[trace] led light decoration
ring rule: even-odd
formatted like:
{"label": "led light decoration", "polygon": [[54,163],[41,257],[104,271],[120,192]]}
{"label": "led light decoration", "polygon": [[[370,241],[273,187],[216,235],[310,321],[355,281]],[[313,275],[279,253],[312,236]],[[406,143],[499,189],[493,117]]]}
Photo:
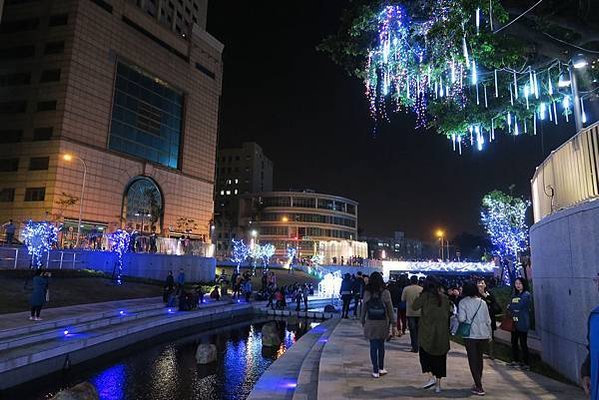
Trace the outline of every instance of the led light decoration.
{"label": "led light decoration", "polygon": [[269,243],[265,244],[260,246],[260,256],[262,260],[264,267],[267,268],[269,264],[270,258],[275,254],[276,250],[275,246]]}
{"label": "led light decoration", "polygon": [[111,251],[117,253],[116,272],[116,282],[118,285],[122,284],[123,256],[128,250],[131,236],[126,230],[119,229],[114,232],[107,234],[108,241]]}
{"label": "led light decoration", "polygon": [[240,269],[240,264],[244,262],[248,258],[250,251],[249,247],[245,243],[242,239],[238,240],[232,239],[232,244],[231,259],[236,265],[236,270],[238,274]]}
{"label": "led light decoration", "polygon": [[31,258],[31,264],[37,268],[40,268],[44,257],[52,248],[57,241],[58,228],[52,223],[45,221],[33,221],[29,220],[23,229],[21,235]]}
{"label": "led light decoration", "polygon": [[320,297],[329,298],[335,298],[339,295],[341,287],[342,280],[342,276],[340,271],[334,271],[336,272],[326,274],[318,285],[318,289]]}
{"label": "led light decoration", "polygon": [[[508,280],[504,275],[504,283],[510,285],[516,277],[522,273],[518,260],[518,254],[527,248],[528,240],[528,227],[526,224],[526,212],[531,203],[520,198],[511,196],[496,190],[484,196],[482,201],[481,222],[490,238],[493,245],[495,254],[500,257],[501,261],[508,264]],[[513,265],[510,269],[509,265]]]}

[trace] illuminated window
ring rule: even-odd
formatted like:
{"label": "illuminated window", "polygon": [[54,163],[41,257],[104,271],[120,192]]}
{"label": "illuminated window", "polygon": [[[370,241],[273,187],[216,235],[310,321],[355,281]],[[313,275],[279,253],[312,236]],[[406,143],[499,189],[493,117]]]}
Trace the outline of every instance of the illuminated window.
{"label": "illuminated window", "polygon": [[226,193],[226,195],[231,195],[231,191],[229,190],[227,190]]}
{"label": "illuminated window", "polygon": [[222,189],[220,192],[220,195],[224,195],[225,193],[224,189],[223,191]]}
{"label": "illuminated window", "polygon": [[235,189],[234,192],[235,195],[239,194],[238,193],[238,189]]}
{"label": "illuminated window", "polygon": [[239,182],[238,178],[237,180],[236,178],[234,181],[235,184],[238,184]]}

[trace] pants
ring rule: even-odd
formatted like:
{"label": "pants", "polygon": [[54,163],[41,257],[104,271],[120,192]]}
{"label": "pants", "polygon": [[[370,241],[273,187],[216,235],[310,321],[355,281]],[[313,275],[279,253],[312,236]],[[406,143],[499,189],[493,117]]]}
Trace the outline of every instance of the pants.
{"label": "pants", "polygon": [[354,316],[357,316],[358,311],[361,300],[359,296],[355,296],[354,298],[355,302],[354,309]]}
{"label": "pants", "polygon": [[14,238],[14,233],[6,233],[6,243],[11,246]]}
{"label": "pants", "polygon": [[42,309],[42,308],[41,304],[40,306],[32,306],[31,309],[31,317],[39,317]]}
{"label": "pants", "polygon": [[410,332],[410,339],[411,343],[412,351],[417,352],[419,347],[418,342],[418,331],[419,317],[412,317],[408,316],[407,318],[409,330]]}
{"label": "pants", "polygon": [[480,389],[482,386],[483,360],[483,354],[485,343],[488,341],[484,339],[468,339],[464,339],[470,371],[474,381],[476,387]]}
{"label": "pants", "polygon": [[527,365],[529,365],[529,351],[527,343],[527,338],[528,332],[513,331],[511,334],[512,354],[514,362],[520,362],[520,349],[517,342],[519,342],[522,352],[522,362]]}
{"label": "pants", "polygon": [[397,322],[397,326],[398,330],[404,334],[405,334],[407,327],[407,321],[406,310],[404,309],[398,309]]}
{"label": "pants", "polygon": [[304,297],[304,302],[305,310],[307,313],[308,309],[308,299],[307,295],[305,296]]}
{"label": "pants", "polygon": [[246,302],[248,302],[249,304],[251,296],[251,292],[246,292],[245,295]]}
{"label": "pants", "polygon": [[342,311],[342,318],[343,318],[347,317],[349,313],[349,309],[352,297],[351,295],[342,295],[343,306]]}
{"label": "pants", "polygon": [[370,339],[370,355],[374,373],[378,373],[382,369],[384,368],[384,357],[385,353],[384,344],[384,339]]}

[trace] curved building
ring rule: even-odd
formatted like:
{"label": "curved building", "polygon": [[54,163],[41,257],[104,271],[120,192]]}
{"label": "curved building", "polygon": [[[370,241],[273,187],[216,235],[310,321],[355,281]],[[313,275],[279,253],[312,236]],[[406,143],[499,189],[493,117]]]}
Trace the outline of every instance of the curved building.
{"label": "curved building", "polygon": [[305,191],[278,191],[253,194],[242,196],[240,204],[240,225],[250,237],[254,235],[257,241],[272,243],[277,249],[277,255],[284,255],[287,247],[299,248],[299,257],[310,257],[318,253],[325,258],[324,262],[341,262],[353,256],[367,258],[366,244],[357,242],[358,234],[358,202],[344,197],[303,190]]}

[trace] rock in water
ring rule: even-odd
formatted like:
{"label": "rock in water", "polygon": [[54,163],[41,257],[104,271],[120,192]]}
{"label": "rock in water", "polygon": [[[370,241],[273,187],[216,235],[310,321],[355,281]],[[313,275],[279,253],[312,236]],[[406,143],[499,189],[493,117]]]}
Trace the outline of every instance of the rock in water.
{"label": "rock in water", "polygon": [[337,312],[337,311],[334,306],[329,304],[324,307],[324,312],[327,313],[333,313]]}
{"label": "rock in water", "polygon": [[91,383],[87,382],[83,382],[71,388],[60,391],[56,395],[51,398],[51,400],[98,400],[99,398],[98,394],[95,388]]}
{"label": "rock in water", "polygon": [[200,344],[197,348],[195,357],[198,364],[208,364],[217,361],[217,347],[213,344]]}
{"label": "rock in water", "polygon": [[275,322],[271,322],[266,324],[262,327],[262,345],[268,347],[277,347],[281,344],[281,340],[279,334],[276,323]]}

